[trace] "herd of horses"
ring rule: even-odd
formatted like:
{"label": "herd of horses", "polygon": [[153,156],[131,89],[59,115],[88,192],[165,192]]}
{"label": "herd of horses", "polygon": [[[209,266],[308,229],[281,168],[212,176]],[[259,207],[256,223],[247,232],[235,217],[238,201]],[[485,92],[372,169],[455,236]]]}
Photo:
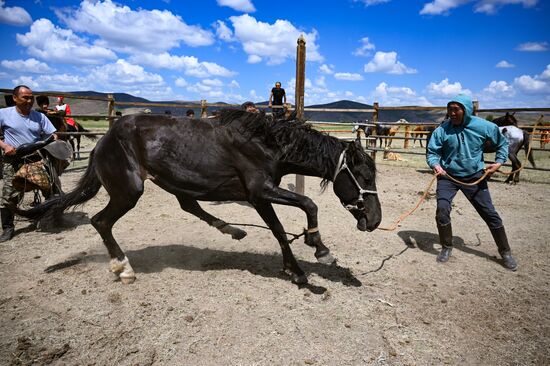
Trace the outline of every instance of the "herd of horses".
{"label": "herd of horses", "polygon": [[[135,281],[135,273],[127,257],[112,234],[113,225],[136,205],[144,190],[144,181],[149,180],[177,198],[181,209],[195,216],[221,232],[239,240],[247,236],[246,232],[205,211],[198,201],[246,201],[254,207],[280,245],[284,270],[295,284],[307,284],[307,277],[291,251],[289,240],[272,204],[298,207],[305,213],[307,224],[303,234],[305,244],[315,249],[314,255],[322,264],[334,264],[335,260],[321,238],[317,217],[318,207],[309,197],[280,187],[281,178],[289,173],[322,178],[320,187],[325,188],[331,181],[333,190],[343,206],[355,218],[357,229],[364,231],[374,231],[381,223],[382,212],[377,190],[375,162],[364,149],[360,141],[344,141],[316,130],[293,115],[280,121],[261,113],[250,113],[239,110],[223,110],[217,119],[183,119],[167,115],[136,114],[124,116],[117,120],[91,152],[87,169],[73,190],[53,197],[46,201],[29,209],[14,208],[17,213],[30,219],[57,218],[67,209],[84,203],[94,197],[103,186],[110,199],[103,209],[91,218],[91,223],[100,235],[111,258],[110,269],[124,284]],[[510,132],[518,127],[514,115],[508,114],[493,122],[505,125],[502,131],[510,140],[517,135]],[[378,126],[369,133],[392,138],[400,126]],[[510,154],[515,155],[528,139],[522,133],[522,143],[510,143]]]}

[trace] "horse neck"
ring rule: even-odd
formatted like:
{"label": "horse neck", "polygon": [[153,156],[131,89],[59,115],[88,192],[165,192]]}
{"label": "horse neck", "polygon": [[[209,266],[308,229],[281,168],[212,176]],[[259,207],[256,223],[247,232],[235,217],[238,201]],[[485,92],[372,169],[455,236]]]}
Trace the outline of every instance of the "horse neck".
{"label": "horse neck", "polygon": [[[283,153],[280,160],[284,167],[284,174],[299,174],[318,177],[324,179],[333,180],[333,176],[341,154],[345,148],[345,144],[336,138],[326,135],[321,135],[320,140],[299,140],[295,142],[294,146],[288,146],[283,148]],[[290,153],[286,152],[293,151]]]}

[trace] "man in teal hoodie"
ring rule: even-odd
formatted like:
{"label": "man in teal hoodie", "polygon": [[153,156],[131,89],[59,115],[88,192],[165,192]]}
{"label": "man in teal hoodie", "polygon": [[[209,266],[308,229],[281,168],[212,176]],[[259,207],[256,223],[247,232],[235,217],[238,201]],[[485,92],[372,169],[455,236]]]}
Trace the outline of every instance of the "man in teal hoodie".
{"label": "man in teal hoodie", "polygon": [[[490,230],[503,260],[504,267],[515,272],[517,264],[512,255],[503,224],[499,215],[493,206],[486,179],[473,186],[463,185],[448,179],[449,176],[466,183],[474,182],[484,175],[484,168],[490,175],[498,170],[502,164],[506,162],[508,153],[508,141],[500,132],[497,125],[472,115],[473,105],[471,98],[461,93],[447,104],[447,113],[449,118],[434,130],[427,149],[427,163],[434,171],[438,179],[436,194],[437,200],[436,221],[442,250],[437,258],[437,262],[447,262],[453,247],[452,241],[451,210],[452,200],[460,189],[486,223]],[[495,163],[489,165],[485,168],[483,159],[483,151],[486,141],[490,141],[497,149]]]}

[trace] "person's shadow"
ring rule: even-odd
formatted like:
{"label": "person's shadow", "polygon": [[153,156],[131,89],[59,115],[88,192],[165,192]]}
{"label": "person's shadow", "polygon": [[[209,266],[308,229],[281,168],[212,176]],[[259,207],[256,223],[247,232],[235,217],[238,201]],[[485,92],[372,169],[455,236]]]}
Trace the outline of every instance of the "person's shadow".
{"label": "person's shadow", "polygon": [[[398,232],[398,235],[407,246],[411,247],[411,237],[416,242],[416,246],[421,250],[434,256],[438,255],[440,251],[433,245],[439,243],[439,237],[437,233],[409,230],[405,230]],[[478,256],[494,262],[499,263],[497,258],[486,253],[476,249],[471,245],[466,245],[463,239],[457,236],[453,236],[453,248],[464,252],[465,253]]]}

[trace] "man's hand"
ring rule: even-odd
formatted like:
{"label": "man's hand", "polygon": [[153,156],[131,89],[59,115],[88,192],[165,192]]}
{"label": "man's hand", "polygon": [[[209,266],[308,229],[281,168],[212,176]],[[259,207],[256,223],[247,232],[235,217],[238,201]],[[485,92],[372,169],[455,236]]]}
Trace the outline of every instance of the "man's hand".
{"label": "man's hand", "polygon": [[7,144],[6,143],[3,149],[6,156],[7,155],[14,155],[16,153],[16,149],[12,146]]}
{"label": "man's hand", "polygon": [[271,101],[268,105],[269,109],[270,107],[271,109],[272,105]]}
{"label": "man's hand", "polygon": [[490,176],[494,173],[500,168],[502,164],[500,163],[492,163],[494,164],[489,164],[486,168],[487,173],[488,171],[488,176]]}
{"label": "man's hand", "polygon": [[439,165],[436,165],[433,169],[434,173],[438,176],[443,175],[447,175],[446,171]]}

